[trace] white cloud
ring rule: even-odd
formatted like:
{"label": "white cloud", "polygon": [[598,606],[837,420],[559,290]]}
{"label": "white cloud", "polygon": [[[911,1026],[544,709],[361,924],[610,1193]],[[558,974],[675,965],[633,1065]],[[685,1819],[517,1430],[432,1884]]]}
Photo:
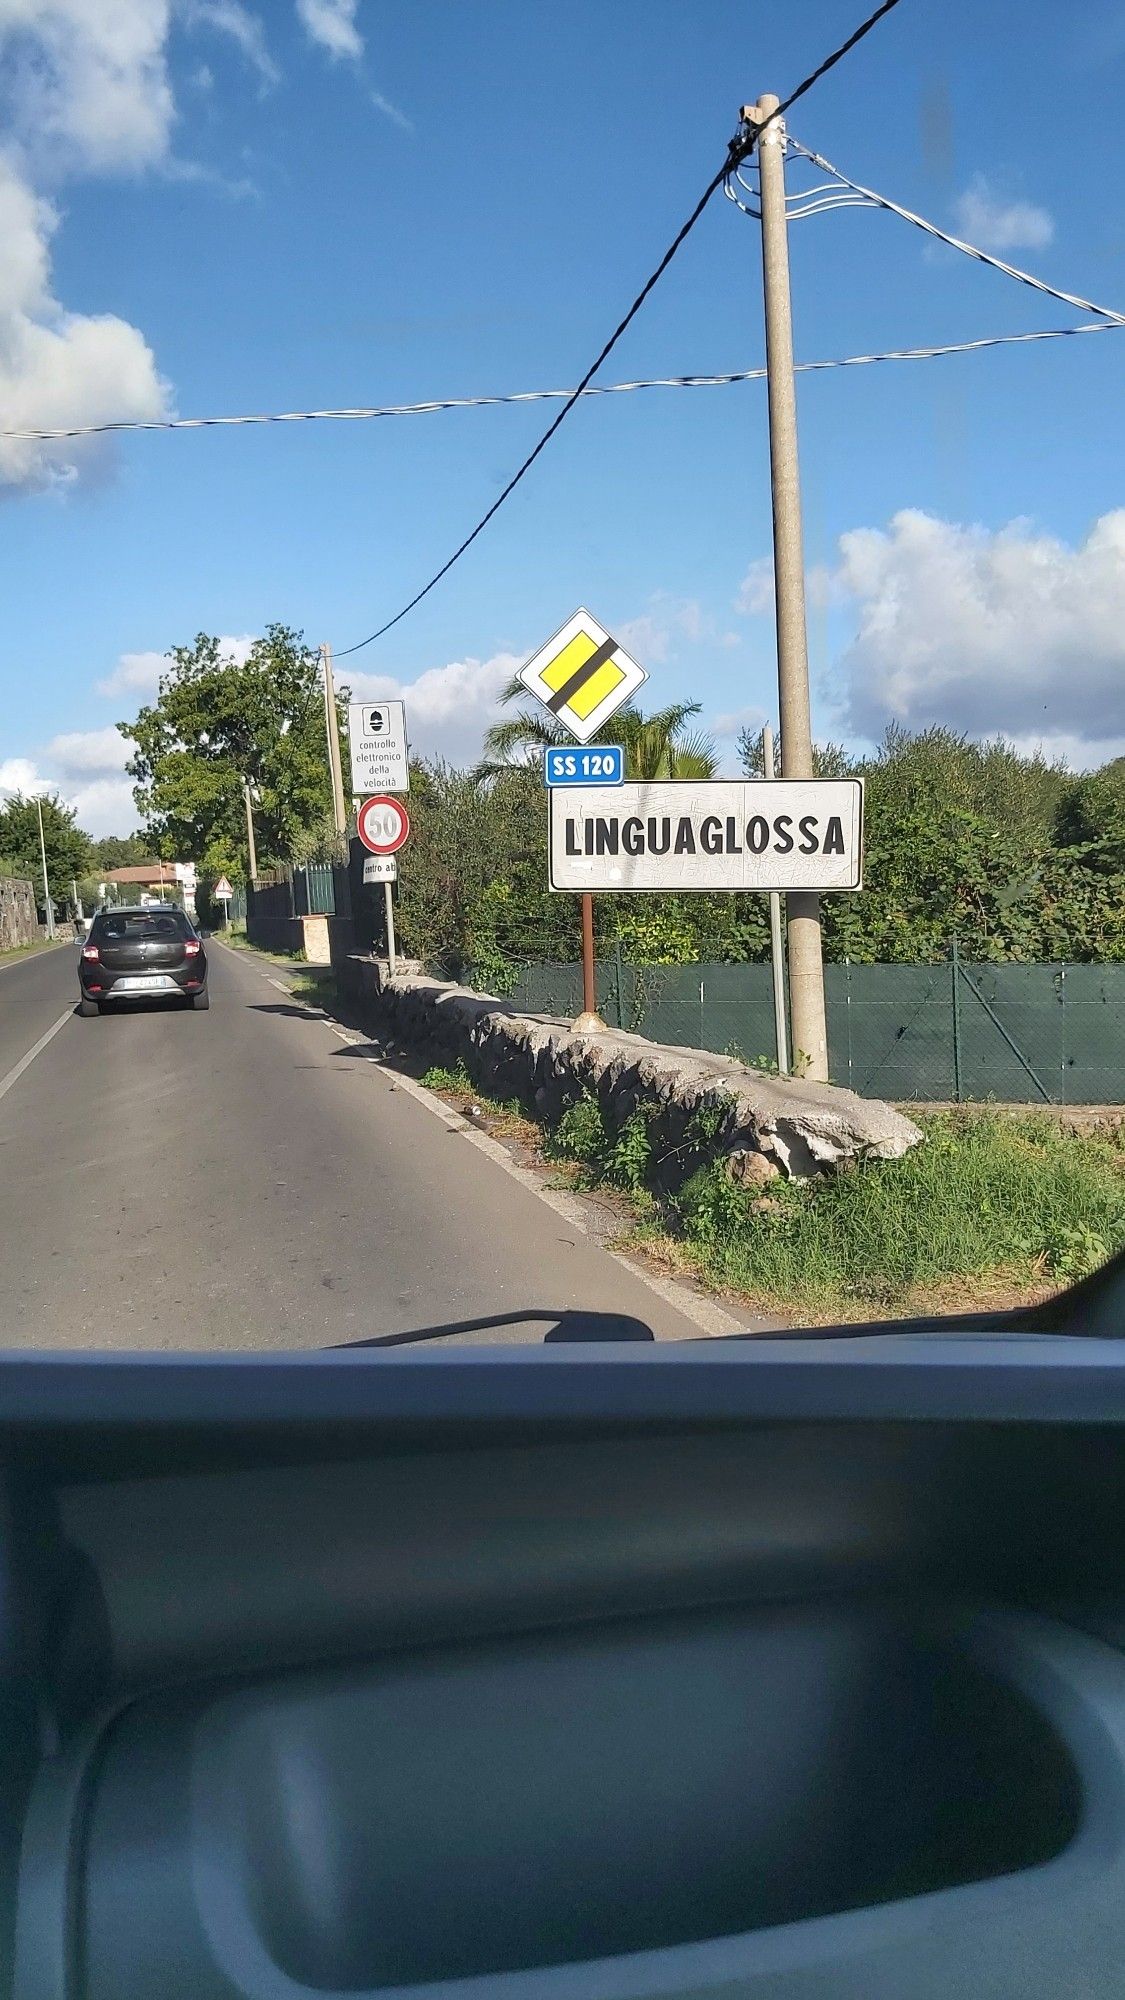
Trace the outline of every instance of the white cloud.
{"label": "white cloud", "polygon": [[1019,248],[1042,249],[1053,240],[1054,220],[1045,208],[1024,200],[1007,198],[992,186],[984,175],[978,173],[956,203],[955,211],[957,230],[968,242],[996,253]]}
{"label": "white cloud", "polygon": [[[153,650],[122,653],[110,674],[96,683],[96,693],[107,698],[134,695],[149,697],[156,693],[161,675],[168,669],[169,661],[166,653]],[[234,658],[240,664],[245,662],[255,641],[253,635],[222,635],[218,641],[221,652]]]}
{"label": "white cloud", "polygon": [[297,0],[297,14],[309,37],[335,57],[359,58],[363,51],[363,42],[355,23],[358,0]]}
{"label": "white cloud", "polygon": [[[169,408],[168,388],[157,373],[154,357],[139,331],[114,315],[86,316],[67,312],[50,296],[48,243],[58,221],[53,205],[37,197],[10,163],[0,158],[0,400],[5,430],[70,427],[118,418],[154,418]],[[97,463],[105,449],[79,440],[52,444],[0,437],[0,484],[31,489],[68,482]]]}
{"label": "white cloud", "polygon": [[132,795],[133,781],[126,777],[101,777],[75,787],[65,787],[66,802],[74,808],[79,826],[95,838],[116,834],[126,834],[137,829],[140,823]]}
{"label": "white cloud", "polygon": [[181,0],[182,15],[186,25],[191,28],[203,27],[225,35],[237,45],[246,60],[258,73],[264,86],[271,87],[279,81],[280,73],[268,50],[262,20],[239,0]]}
{"label": "white cloud", "polygon": [[1125,508],[1102,515],[1081,543],[1073,547],[1018,520],[995,532],[941,520],[917,510],[902,510],[884,531],[863,527],[842,535],[835,584],[859,605],[858,634],[843,658],[843,709],[855,733],[875,737],[892,718],[914,729],[937,723],[980,736],[996,733],[1036,741],[1064,738],[1086,758],[1125,735]]}
{"label": "white cloud", "polygon": [[79,825],[94,836],[131,831],[139,822],[132,796],[133,780],[125,775],[125,764],[133,748],[113,726],[91,730],[65,732],[53,738],[43,749],[42,762],[47,771],[58,774],[53,784],[76,813]]}
{"label": "white cloud", "polygon": [[766,710],[758,705],[751,704],[716,716],[711,725],[712,732],[719,738],[736,738],[743,728],[760,729],[768,718]]}
{"label": "white cloud", "polygon": [[155,651],[122,653],[111,674],[96,683],[97,692],[105,698],[127,693],[152,693],[156,691],[161,673],[166,669],[166,655]]}
{"label": "white cloud", "polygon": [[[156,418],[169,408],[169,395],[141,332],[114,315],[88,316],[66,311],[51,294],[49,242],[59,222],[55,207],[35,192],[35,175],[45,172],[132,170],[163,158],[174,111],[163,58],[170,12],[163,0],[0,0],[0,103],[9,135],[7,151],[0,153],[0,399],[5,429],[66,428],[116,418]],[[0,485],[33,489],[69,483],[104,460],[106,446],[0,439]]]}
{"label": "white cloud", "polygon": [[479,760],[485,730],[500,716],[499,692],[523,664],[524,656],[501,652],[484,661],[470,658],[427,670],[414,681],[405,683],[385,674],[354,672],[345,677],[355,699],[404,698],[412,750],[423,757],[440,758],[462,766]]}
{"label": "white cloud", "polygon": [[138,817],[132,797],[132,782],[128,777],[92,767],[86,774],[73,779],[63,770],[44,770],[38,761],[27,758],[13,758],[0,763],[0,799],[17,791],[26,796],[55,794],[76,811],[79,826],[94,837],[131,831],[138,825]]}
{"label": "white cloud", "polygon": [[40,774],[36,765],[30,758],[13,757],[0,761],[0,799],[19,793],[25,796],[50,790],[50,785]]}
{"label": "white cloud", "polygon": [[53,171],[80,166],[86,170],[135,169],[159,159],[166,148],[175,110],[164,57],[170,17],[169,0],[0,0],[0,50],[7,82],[2,96],[11,130],[33,160],[46,160]]}
{"label": "white cloud", "polygon": [[83,773],[105,773],[124,770],[131,749],[114,724],[100,729],[66,732],[56,735],[45,748],[44,756],[50,764],[59,768],[68,776]]}
{"label": "white cloud", "polygon": [[752,561],[741,581],[735,601],[735,610],[744,615],[763,615],[772,614],[774,609],[774,568],[772,558],[762,557]]}
{"label": "white cloud", "polygon": [[412,133],[415,129],[411,120],[395,105],[380,92],[372,91],[370,95],[373,106],[402,130]]}
{"label": "white cloud", "polygon": [[665,592],[655,592],[649,601],[649,609],[635,618],[616,623],[613,630],[621,645],[643,666],[661,665],[676,657],[682,646],[716,645],[726,648],[742,643],[737,633],[720,631],[696,598],[675,599]]}

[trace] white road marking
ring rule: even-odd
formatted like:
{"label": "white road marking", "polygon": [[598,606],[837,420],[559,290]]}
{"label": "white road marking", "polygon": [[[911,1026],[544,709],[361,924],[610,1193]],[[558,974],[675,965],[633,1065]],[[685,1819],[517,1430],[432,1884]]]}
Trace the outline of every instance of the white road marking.
{"label": "white road marking", "polygon": [[74,1010],[69,1007],[9,1071],[0,1081],[0,1100],[4,1097],[31,1064],[72,1016]]}
{"label": "white road marking", "polygon": [[591,1232],[584,1207],[575,1197],[546,1185],[538,1173],[517,1163],[500,1143],[487,1134],[474,1130],[436,1094],[405,1074],[387,1070],[377,1056],[366,1059],[381,1069],[394,1090],[404,1090],[445,1125],[448,1131],[457,1133],[515,1180],[552,1208],[571,1226],[592,1239],[608,1256],[625,1265],[633,1276],[710,1336],[746,1332],[746,1322],[729,1313],[719,1304],[647,1269],[638,1261],[611,1248]]}
{"label": "white road marking", "polygon": [[[592,1239],[608,1255],[624,1265],[642,1284],[710,1336],[746,1332],[746,1321],[735,1317],[716,1302],[644,1267],[641,1262],[610,1248],[591,1232],[583,1205],[574,1197],[546,1185],[539,1174],[519,1164],[496,1139],[473,1129],[438,1096],[406,1074],[387,1068],[380,1056],[370,1055],[365,1059],[380,1070],[391,1091],[405,1091],[452,1132],[458,1134],[520,1184],[557,1212],[570,1226]],[[310,1020],[321,1020],[338,1040],[354,1047],[366,1037],[343,1029],[323,1013],[304,1006]],[[292,997],[292,988],[268,974],[261,974],[274,986]]]}

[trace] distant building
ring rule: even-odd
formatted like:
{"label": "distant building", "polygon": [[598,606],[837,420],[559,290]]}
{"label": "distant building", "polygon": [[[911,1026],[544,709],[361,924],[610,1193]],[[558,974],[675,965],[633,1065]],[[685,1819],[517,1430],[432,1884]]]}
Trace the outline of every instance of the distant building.
{"label": "distant building", "polygon": [[195,863],[158,860],[106,870],[104,877],[106,892],[113,890],[113,900],[120,902],[128,900],[140,901],[145,895],[181,900],[189,911],[194,914],[198,875]]}

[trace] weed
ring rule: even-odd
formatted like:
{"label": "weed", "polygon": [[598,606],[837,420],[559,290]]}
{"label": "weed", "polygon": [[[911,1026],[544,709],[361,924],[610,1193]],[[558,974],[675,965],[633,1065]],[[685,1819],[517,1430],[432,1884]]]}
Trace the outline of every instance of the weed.
{"label": "weed", "polygon": [[747,1224],[750,1206],[744,1191],[729,1178],[723,1162],[712,1161],[698,1169],[682,1187],[671,1205],[680,1216],[686,1235],[695,1244],[713,1245],[730,1241]]}
{"label": "weed", "polygon": [[461,1060],[452,1068],[437,1065],[432,1066],[423,1074],[421,1081],[424,1086],[435,1091],[444,1091],[460,1094],[472,1093],[474,1088],[472,1080]]}
{"label": "weed", "polygon": [[295,999],[314,1006],[325,1006],[336,998],[336,983],[334,975],[323,976],[310,972],[295,977],[291,983],[290,990]]}
{"label": "weed", "polygon": [[647,1115],[638,1107],[616,1134],[606,1127],[599,1104],[591,1095],[583,1095],[566,1110],[544,1144],[548,1157],[575,1161],[582,1167],[584,1180],[590,1185],[600,1182],[639,1196],[643,1192],[651,1162],[651,1143]]}
{"label": "weed", "polygon": [[741,1063],[744,1067],[756,1070],[762,1073],[776,1076],[780,1074],[776,1059],[764,1054],[748,1055],[738,1043],[733,1040],[727,1043],[724,1052],[726,1056]]}
{"label": "weed", "polygon": [[648,1121],[643,1110],[637,1109],[631,1115],[615,1138],[604,1149],[600,1162],[601,1178],[610,1184],[638,1195],[644,1188],[651,1162],[652,1149]]}
{"label": "weed", "polygon": [[549,1157],[575,1161],[585,1168],[594,1168],[604,1154],[607,1138],[599,1105],[593,1097],[584,1094],[563,1113],[556,1126],[546,1137],[545,1150]]}

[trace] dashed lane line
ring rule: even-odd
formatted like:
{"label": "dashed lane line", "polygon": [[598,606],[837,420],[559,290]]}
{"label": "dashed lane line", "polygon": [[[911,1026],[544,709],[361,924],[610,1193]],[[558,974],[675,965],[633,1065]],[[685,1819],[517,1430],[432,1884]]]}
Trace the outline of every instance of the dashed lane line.
{"label": "dashed lane line", "polygon": [[0,1080],[0,1100],[11,1089],[35,1059],[47,1046],[53,1038],[73,1015],[73,1009],[69,1007],[8,1072]]}

